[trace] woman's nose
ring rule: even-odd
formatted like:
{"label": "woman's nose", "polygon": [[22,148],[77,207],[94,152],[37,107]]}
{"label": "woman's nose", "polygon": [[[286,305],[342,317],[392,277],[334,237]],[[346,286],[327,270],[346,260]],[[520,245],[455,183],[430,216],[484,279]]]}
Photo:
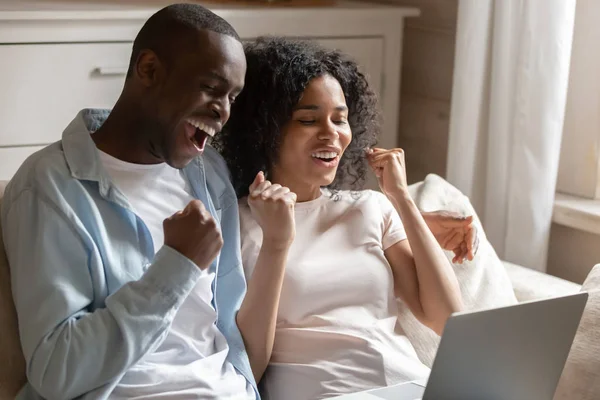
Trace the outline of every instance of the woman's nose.
{"label": "woman's nose", "polygon": [[337,128],[332,122],[326,122],[322,127],[319,132],[318,139],[323,140],[328,140],[335,139],[340,136],[339,135]]}

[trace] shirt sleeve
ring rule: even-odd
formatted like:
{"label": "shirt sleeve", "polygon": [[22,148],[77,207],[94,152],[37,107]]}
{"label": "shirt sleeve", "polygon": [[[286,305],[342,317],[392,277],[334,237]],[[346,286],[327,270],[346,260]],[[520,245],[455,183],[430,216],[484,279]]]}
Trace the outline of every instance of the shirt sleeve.
{"label": "shirt sleeve", "polygon": [[11,275],[11,282],[29,383],[43,398],[54,399],[75,398],[96,389],[121,376],[144,356],[162,343],[170,327],[177,310],[194,287],[201,274],[200,269],[191,261],[166,245],[157,253],[153,262],[139,280],[127,283],[106,298],[104,308],[91,308],[95,297],[93,279],[103,279],[93,272],[101,268],[95,251],[82,236],[82,232],[65,215],[64,211],[29,188],[10,204],[4,203],[2,209],[2,226]]}
{"label": "shirt sleeve", "polygon": [[399,242],[407,239],[406,231],[399,215],[392,204],[386,196],[379,192],[373,192],[378,202],[381,211],[383,231],[382,236],[382,245],[384,250],[386,250],[393,245]]}

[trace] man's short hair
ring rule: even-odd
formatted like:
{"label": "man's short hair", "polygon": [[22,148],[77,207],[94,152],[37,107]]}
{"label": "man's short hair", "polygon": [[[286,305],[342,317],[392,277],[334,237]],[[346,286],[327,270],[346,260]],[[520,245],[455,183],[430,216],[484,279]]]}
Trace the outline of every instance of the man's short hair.
{"label": "man's short hair", "polygon": [[160,10],[151,16],[143,26],[134,41],[127,77],[131,76],[141,50],[148,49],[153,51],[164,61],[169,61],[174,52],[174,48],[179,44],[188,39],[199,30],[206,30],[230,36],[240,41],[239,36],[233,27],[225,20],[201,5],[181,3],[168,6]]}

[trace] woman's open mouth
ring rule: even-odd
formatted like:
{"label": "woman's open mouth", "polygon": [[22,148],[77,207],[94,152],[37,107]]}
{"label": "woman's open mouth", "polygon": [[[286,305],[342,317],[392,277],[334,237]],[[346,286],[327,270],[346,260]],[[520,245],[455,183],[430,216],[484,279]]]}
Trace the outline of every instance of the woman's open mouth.
{"label": "woman's open mouth", "polygon": [[329,168],[336,167],[339,162],[339,154],[335,152],[328,152],[316,152],[311,155],[313,160],[316,164],[320,166]]}

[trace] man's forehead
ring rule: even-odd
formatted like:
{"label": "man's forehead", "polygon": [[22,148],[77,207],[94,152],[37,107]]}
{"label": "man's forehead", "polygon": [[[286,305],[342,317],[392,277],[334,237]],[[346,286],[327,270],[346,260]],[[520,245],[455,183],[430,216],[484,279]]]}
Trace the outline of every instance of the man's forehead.
{"label": "man's forehead", "polygon": [[236,39],[230,36],[210,31],[203,30],[199,30],[195,40],[190,41],[187,46],[185,46],[181,49],[185,54],[181,56],[203,61],[209,65],[213,65],[232,63],[237,63],[241,62],[245,65],[245,57],[242,44]]}

